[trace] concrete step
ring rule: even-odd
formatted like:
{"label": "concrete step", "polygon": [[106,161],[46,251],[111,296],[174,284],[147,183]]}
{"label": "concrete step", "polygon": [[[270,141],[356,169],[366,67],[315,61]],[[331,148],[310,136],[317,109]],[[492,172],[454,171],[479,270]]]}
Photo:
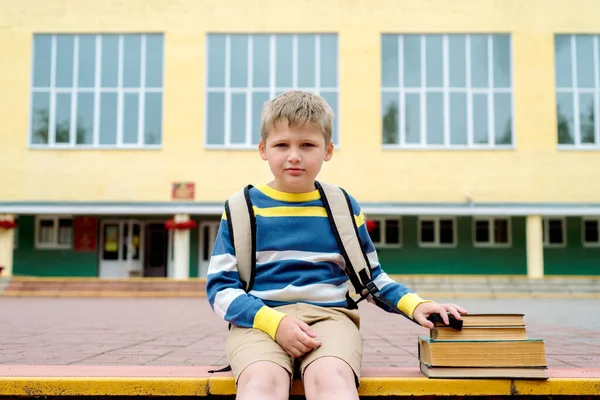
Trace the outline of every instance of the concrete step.
{"label": "concrete step", "polygon": [[[206,278],[192,278],[185,280],[176,280],[164,278],[137,278],[115,279],[81,278],[12,277],[12,279],[0,278],[0,295],[7,296],[103,297],[205,297]],[[391,278],[407,286],[416,293],[435,294],[450,294],[454,296],[467,295],[533,295],[538,294],[543,296],[550,295],[600,296],[600,277],[548,277],[540,279],[529,279],[525,277],[485,276],[408,276],[392,275]]]}

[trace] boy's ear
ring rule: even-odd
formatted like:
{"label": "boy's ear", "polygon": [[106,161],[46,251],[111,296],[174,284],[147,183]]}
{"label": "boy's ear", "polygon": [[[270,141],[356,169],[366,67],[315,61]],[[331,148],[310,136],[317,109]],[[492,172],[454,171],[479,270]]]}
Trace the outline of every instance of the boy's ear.
{"label": "boy's ear", "polygon": [[266,151],[262,138],[259,142],[258,146],[259,152],[261,158],[266,161],[267,159]]}
{"label": "boy's ear", "polygon": [[333,141],[330,141],[328,146],[327,147],[324,161],[328,161],[332,158],[334,147],[334,145]]}

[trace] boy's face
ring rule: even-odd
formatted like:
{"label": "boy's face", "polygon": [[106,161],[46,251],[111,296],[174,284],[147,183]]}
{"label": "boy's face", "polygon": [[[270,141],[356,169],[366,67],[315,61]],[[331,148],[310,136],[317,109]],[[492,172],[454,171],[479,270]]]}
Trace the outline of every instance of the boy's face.
{"label": "boy's face", "polygon": [[268,162],[275,179],[270,185],[277,190],[290,193],[305,193],[315,190],[314,183],[324,161],[329,161],[333,153],[333,142],[326,145],[324,135],[312,125],[300,127],[289,127],[287,120],[282,120],[270,129],[266,142],[260,141],[259,146],[259,151],[262,159]]}

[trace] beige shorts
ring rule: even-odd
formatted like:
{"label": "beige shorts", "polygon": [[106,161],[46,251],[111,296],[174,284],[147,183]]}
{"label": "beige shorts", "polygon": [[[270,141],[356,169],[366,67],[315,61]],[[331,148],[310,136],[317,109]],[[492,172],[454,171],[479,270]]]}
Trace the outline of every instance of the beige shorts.
{"label": "beige shorts", "polygon": [[360,377],[363,343],[359,329],[360,323],[358,310],[350,310],[343,308],[335,308],[321,307],[303,303],[275,307],[275,309],[294,317],[311,326],[322,345],[297,360],[290,356],[267,334],[257,329],[232,326],[227,339],[227,357],[237,384],[240,375],[251,364],[258,361],[271,361],[283,367],[293,379],[295,363],[299,362],[299,370],[302,378],[307,366],[316,359],[326,356],[330,356],[339,358],[346,362],[353,370],[358,384]]}

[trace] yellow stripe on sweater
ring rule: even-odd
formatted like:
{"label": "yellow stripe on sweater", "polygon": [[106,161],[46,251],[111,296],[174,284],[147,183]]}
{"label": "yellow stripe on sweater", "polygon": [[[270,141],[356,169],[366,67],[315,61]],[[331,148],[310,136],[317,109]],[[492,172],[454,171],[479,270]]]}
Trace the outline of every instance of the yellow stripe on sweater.
{"label": "yellow stripe on sweater", "polygon": [[[282,207],[260,208],[253,206],[255,216],[259,215],[265,217],[289,217],[293,216],[302,217],[328,217],[324,207],[313,206],[309,207]],[[362,226],[365,222],[364,215],[361,210],[361,214],[357,216],[355,214],[354,216],[357,227]],[[227,220],[226,212],[223,212],[222,217],[223,220]]]}

